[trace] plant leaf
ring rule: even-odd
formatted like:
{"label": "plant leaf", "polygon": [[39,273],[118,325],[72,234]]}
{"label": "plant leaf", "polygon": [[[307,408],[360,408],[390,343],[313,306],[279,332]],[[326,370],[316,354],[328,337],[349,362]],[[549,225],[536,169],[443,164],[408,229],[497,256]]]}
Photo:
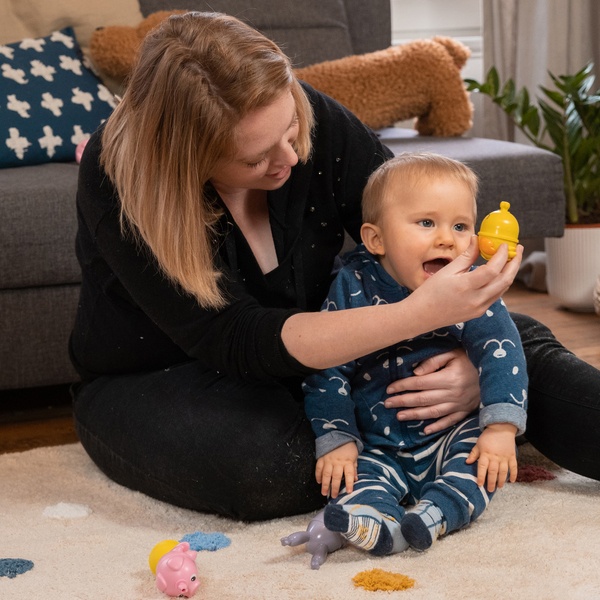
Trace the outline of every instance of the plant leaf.
{"label": "plant leaf", "polygon": [[561,156],[565,178],[565,192],[567,199],[567,219],[576,222],[578,214],[586,214],[597,210],[600,205],[600,89],[590,93],[594,86],[593,63],[588,63],[576,73],[556,76],[549,71],[549,76],[556,89],[539,86],[544,98],[537,97],[537,106],[531,103],[529,91],[524,87],[517,91],[513,79],[508,79],[502,86],[495,66],[489,70],[483,83],[470,79],[464,79],[469,91],[479,91],[487,95],[511,118],[516,126],[537,146]]}
{"label": "plant leaf", "polygon": [[495,67],[491,67],[486,77],[486,83],[490,90],[490,96],[497,97],[500,86],[500,82],[498,73]]}

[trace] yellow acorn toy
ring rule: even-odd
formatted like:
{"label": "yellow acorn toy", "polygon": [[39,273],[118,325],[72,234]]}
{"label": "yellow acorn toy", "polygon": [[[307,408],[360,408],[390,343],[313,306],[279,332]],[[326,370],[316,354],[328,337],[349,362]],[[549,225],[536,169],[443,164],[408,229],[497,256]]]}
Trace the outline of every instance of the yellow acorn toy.
{"label": "yellow acorn toy", "polygon": [[179,543],[177,540],[163,540],[155,545],[152,550],[149,556],[149,566],[153,574],[156,575],[156,568],[159,561],[163,556],[175,548]]}
{"label": "yellow acorn toy", "polygon": [[497,251],[500,246],[505,242],[508,246],[508,261],[516,256],[516,248],[518,243],[519,225],[517,220],[512,213],[509,212],[510,204],[509,202],[504,201],[500,203],[500,209],[489,213],[482,221],[480,230],[478,233],[478,239],[480,254],[485,260],[489,260]]}

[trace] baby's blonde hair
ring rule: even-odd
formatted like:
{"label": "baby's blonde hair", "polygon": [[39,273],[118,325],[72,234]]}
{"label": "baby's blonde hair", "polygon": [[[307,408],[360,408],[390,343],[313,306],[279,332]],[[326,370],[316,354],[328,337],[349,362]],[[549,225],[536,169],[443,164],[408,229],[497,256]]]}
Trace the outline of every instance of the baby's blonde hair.
{"label": "baby's blonde hair", "polygon": [[401,194],[402,189],[417,184],[422,178],[433,178],[442,176],[451,177],[463,183],[469,188],[474,200],[474,211],[476,211],[475,201],[478,191],[478,179],[476,174],[462,162],[435,153],[421,152],[403,153],[387,161],[371,174],[363,192],[362,203],[362,210],[363,222],[377,224],[381,218],[382,207],[386,199],[391,196],[390,191],[391,186],[404,186],[397,188]]}
{"label": "baby's blonde hair", "polygon": [[219,160],[232,157],[236,150],[235,130],[240,121],[253,110],[267,106],[285,91],[292,91],[299,123],[299,134],[294,146],[301,161],[307,161],[311,151],[312,110],[307,97],[294,75],[289,59],[274,42],[234,17],[216,13],[193,12],[169,17],[145,38],[122,100],[109,119],[104,130],[101,162],[121,197],[121,226],[149,247],[164,274],[184,291],[194,296],[202,307],[222,308],[227,301],[219,284],[220,274],[213,265],[218,244],[214,227],[221,213],[206,194],[206,187]]}

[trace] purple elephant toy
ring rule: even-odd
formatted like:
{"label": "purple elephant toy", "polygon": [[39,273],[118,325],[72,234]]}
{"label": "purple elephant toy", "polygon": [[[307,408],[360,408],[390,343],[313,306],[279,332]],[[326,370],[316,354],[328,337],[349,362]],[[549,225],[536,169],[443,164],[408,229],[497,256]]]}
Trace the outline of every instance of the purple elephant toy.
{"label": "purple elephant toy", "polygon": [[297,546],[302,544],[306,544],[306,551],[312,555],[311,563],[311,569],[318,570],[322,564],[326,561],[327,555],[339,549],[345,545],[346,541],[344,537],[339,533],[330,531],[325,527],[323,519],[323,511],[321,511],[311,520],[306,530],[293,533],[281,539],[282,546]]}

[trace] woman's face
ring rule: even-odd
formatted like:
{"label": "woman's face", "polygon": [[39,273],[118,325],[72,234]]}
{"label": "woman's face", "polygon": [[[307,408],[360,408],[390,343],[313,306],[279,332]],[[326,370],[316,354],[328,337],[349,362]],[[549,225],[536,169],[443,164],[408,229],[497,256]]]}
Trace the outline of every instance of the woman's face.
{"label": "woman's face", "polygon": [[289,90],[279,96],[274,102],[265,107],[252,111],[240,121],[236,128],[236,150],[232,159],[225,159],[218,162],[214,174],[210,180],[220,194],[233,194],[250,189],[273,190],[282,186],[290,176],[291,168],[299,161],[293,146],[298,136],[299,128],[294,98]]}

